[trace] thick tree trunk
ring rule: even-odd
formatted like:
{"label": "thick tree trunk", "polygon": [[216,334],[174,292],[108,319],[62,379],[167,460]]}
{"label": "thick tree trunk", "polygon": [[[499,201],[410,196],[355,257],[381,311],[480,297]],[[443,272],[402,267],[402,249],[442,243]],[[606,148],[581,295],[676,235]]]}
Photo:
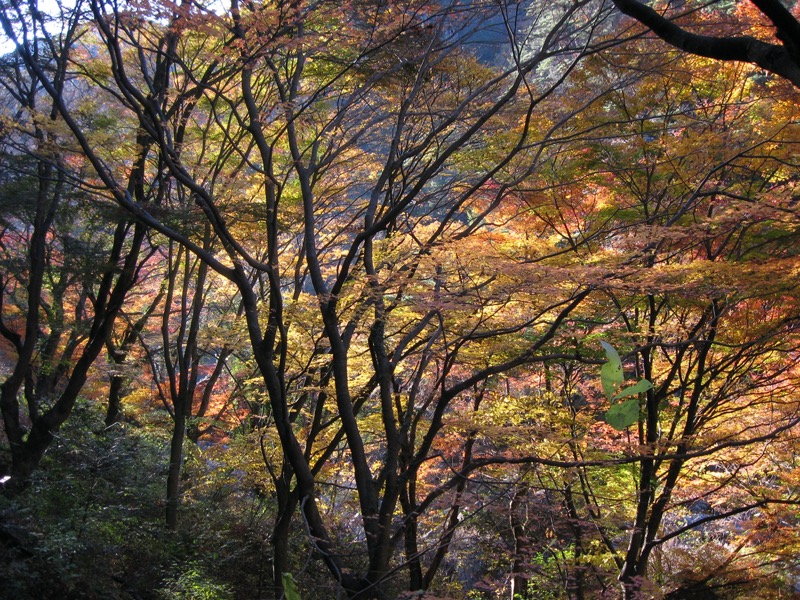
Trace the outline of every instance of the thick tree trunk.
{"label": "thick tree trunk", "polygon": [[419,555],[417,536],[417,521],[414,515],[408,515],[404,533],[405,556],[408,563],[409,577],[409,591],[417,591],[423,589],[423,579],[422,568]]}
{"label": "thick tree trunk", "polygon": [[632,566],[632,567],[623,571],[619,577],[619,581],[622,589],[622,598],[625,600],[642,600],[642,585],[645,577],[637,572],[636,564]]}
{"label": "thick tree trunk", "polygon": [[[282,573],[292,573],[289,551],[289,543],[291,532],[292,518],[297,508],[298,500],[297,489],[291,489],[291,482],[294,476],[290,465],[284,461],[280,475],[276,478],[271,469],[278,507],[278,513],[273,527],[271,543],[273,550],[273,575],[275,595],[275,600],[283,599],[282,578]],[[264,455],[265,464],[267,460],[265,453]]]}
{"label": "thick tree trunk", "polygon": [[180,481],[183,459],[183,445],[186,434],[186,418],[182,411],[176,410],[174,417],[174,425],[170,450],[170,459],[167,482],[166,517],[166,525],[169,530],[173,531],[177,529],[177,516],[180,503]]}
{"label": "thick tree trunk", "polygon": [[111,378],[109,389],[108,402],[105,420],[105,425],[110,426],[122,420],[122,412],[121,405],[122,391],[124,383],[124,376],[115,374]]}
{"label": "thick tree trunk", "polygon": [[3,485],[2,492],[8,497],[13,497],[24,491],[29,485],[31,476],[38,466],[53,438],[52,434],[48,436],[43,432],[37,432],[36,434],[32,431],[25,443],[11,443],[11,457],[12,461],[9,480]]}

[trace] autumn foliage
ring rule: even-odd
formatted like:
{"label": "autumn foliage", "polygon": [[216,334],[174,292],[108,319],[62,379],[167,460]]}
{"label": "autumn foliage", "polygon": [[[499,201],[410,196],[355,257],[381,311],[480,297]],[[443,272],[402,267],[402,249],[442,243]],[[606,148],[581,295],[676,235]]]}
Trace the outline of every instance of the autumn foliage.
{"label": "autumn foliage", "polygon": [[[314,598],[773,598],[800,586],[796,569],[798,378],[798,99],[791,77],[776,69],[669,49],[600,3],[291,2],[213,4],[90,0],[48,11],[15,2],[1,8],[0,23],[11,45],[0,61],[0,406],[2,410],[3,552],[19,598],[43,597],[48,560],[62,569],[51,597],[104,588],[115,597]],[[763,5],[690,9],[675,22],[698,35],[775,40]],[[100,573],[87,574],[94,555],[109,555]],[[52,507],[65,498],[70,525]]]}

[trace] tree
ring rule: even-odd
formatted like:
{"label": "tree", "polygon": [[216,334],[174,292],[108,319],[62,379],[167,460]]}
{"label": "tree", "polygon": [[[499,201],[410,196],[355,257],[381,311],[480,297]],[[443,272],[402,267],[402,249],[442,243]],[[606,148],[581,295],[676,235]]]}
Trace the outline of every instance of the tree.
{"label": "tree", "polygon": [[[146,351],[151,368],[151,372],[161,400],[169,412],[173,422],[166,495],[166,525],[171,530],[177,529],[177,515],[180,502],[180,486],[186,436],[194,443],[211,428],[228,406],[232,390],[222,390],[228,378],[226,363],[236,346],[232,339],[220,339],[219,334],[208,333],[219,325],[211,321],[209,296],[216,281],[209,275],[207,266],[173,242],[169,242],[163,260],[167,269],[162,290],[164,301],[160,322],[159,348],[151,347],[145,336],[140,333],[139,338]],[[200,420],[206,418],[213,401],[217,417],[209,419],[212,424],[201,427]],[[224,304],[225,298],[218,289],[214,301]],[[222,322],[225,313],[217,318]]]}
{"label": "tree", "polygon": [[[109,379],[108,402],[106,411],[105,424],[110,426],[123,420],[124,413],[122,403],[126,389],[126,385],[131,378],[127,372],[131,367],[133,361],[127,360],[132,349],[141,338],[148,321],[160,304],[163,298],[163,290],[151,295],[148,289],[144,294],[148,295],[145,306],[140,315],[132,317],[127,311],[123,310],[120,319],[124,324],[121,332],[112,331],[106,341],[107,354],[111,362]],[[130,302],[134,294],[130,293],[129,298]]]}
{"label": "tree", "polygon": [[[735,64],[722,69],[700,59],[648,53],[644,48],[636,55],[609,52],[602,61],[584,63],[586,79],[619,78],[614,66],[649,74],[611,92],[577,119],[599,141],[556,152],[556,174],[576,199],[557,205],[527,200],[569,243],[566,247],[585,254],[609,302],[603,310],[601,294],[575,314],[586,310],[584,339],[597,343],[598,332],[619,347],[627,347],[628,377],[652,381],[654,387],[641,394],[628,433],[615,440],[624,454],[635,457],[634,488],[619,490],[619,506],[630,506],[627,549],[618,564],[625,597],[637,597],[652,574],[650,558],[662,545],[714,522],[763,507],[796,503],[795,490],[751,485],[747,494],[732,491],[749,487],[742,479],[771,464],[760,460],[756,447],[781,448],[798,422],[794,403],[797,305],[794,300],[795,282],[788,275],[796,261],[793,199],[797,165],[792,155],[797,133],[790,117],[794,100],[758,97],[759,88],[738,77]],[[599,539],[613,553],[616,524],[609,523],[592,501],[599,476],[583,468],[579,487],[585,500],[577,505],[568,485],[561,492],[566,503],[583,511],[585,518],[598,524]],[[703,473],[715,461],[738,466],[723,483]],[[715,508],[700,519],[681,520],[678,514],[704,503]],[[701,572],[695,564],[697,582],[724,576],[724,572]],[[677,595],[692,580],[671,582]],[[587,456],[591,449],[578,442],[579,456]],[[616,323],[626,332],[615,338]],[[581,441],[588,432],[572,436]]]}
{"label": "tree", "polygon": [[[438,455],[447,415],[469,402],[485,381],[498,374],[555,356],[548,345],[561,324],[591,291],[584,286],[564,285],[555,296],[532,302],[515,319],[509,294],[482,265],[467,261],[471,236],[482,231],[515,182],[529,174],[536,149],[529,139],[533,114],[590,48],[591,33],[601,17],[579,2],[560,12],[549,6],[516,22],[490,5],[465,7],[409,3],[352,6],[343,25],[340,7],[324,3],[233,6],[222,16],[195,5],[154,7],[155,11],[123,12],[108,3],[89,4],[103,56],[72,64],[72,74],[138,122],[135,145],[141,158],[135,186],[156,195],[170,183],[191,201],[177,221],[161,211],[165,206],[134,194],[113,163],[96,154],[73,110],[54,86],[43,83],[106,190],[139,222],[180,244],[237,287],[255,360],[263,377],[272,423],[280,443],[279,465],[272,469],[279,506],[275,535],[275,582],[289,565],[279,547],[298,508],[313,545],[335,579],[353,598],[387,594],[395,568],[397,539],[404,536],[411,588],[428,586],[442,558],[436,558],[423,576],[417,549],[419,516],[472,472],[500,459],[471,457],[467,442],[458,474],[421,494],[417,485],[424,466]],[[340,451],[361,519],[362,555],[344,556],[347,540],[334,540],[321,512],[320,474]],[[463,48],[488,19],[507,29],[512,42],[512,64],[502,68],[483,65]],[[531,334],[527,341],[488,360],[484,350],[525,329]],[[206,246],[184,222],[207,221],[215,242]],[[214,149],[202,165],[185,156],[214,140]],[[291,338],[301,325],[314,342],[296,347]],[[293,318],[294,306],[307,308],[308,325]],[[506,149],[491,147],[496,135],[505,139]],[[4,12],[4,27],[13,34],[13,19]],[[502,282],[517,289],[521,282],[513,275]],[[252,186],[233,190],[234,176]],[[399,522],[395,515],[402,504],[406,514]],[[537,45],[524,46],[527,34]]]}
{"label": "tree", "polygon": [[[626,596],[639,595],[660,548],[707,523],[794,500],[773,490],[750,492],[738,473],[717,489],[702,477],[709,460],[738,461],[757,442],[785,450],[797,419],[790,392],[795,381],[794,216],[794,126],[789,102],[759,98],[759,82],[727,77],[703,63],[637,45],[633,54],[608,51],[620,40],[603,36],[607,11],[588,3],[536,6],[425,3],[232,3],[228,12],[194,3],[130,6],[95,0],[75,8],[72,35],[59,39],[41,11],[5,6],[0,18],[7,35],[18,40],[16,63],[52,108],[47,128],[81,171],[72,176],[75,190],[123,208],[115,264],[132,255],[129,266],[101,273],[106,289],[123,280],[98,337],[86,342],[86,370],[104,344],[114,352],[138,338],[149,351],[151,371],[174,420],[168,499],[169,526],[175,526],[184,438],[210,399],[200,388],[203,348],[215,350],[209,376],[220,378],[231,346],[203,330],[216,326],[215,301],[241,307],[238,323],[220,329],[246,332],[259,379],[244,382],[269,483],[257,489],[275,512],[271,540],[275,596],[298,565],[292,531],[306,531],[305,546],[327,569],[317,588],[362,599],[436,587],[472,532],[486,540],[501,522],[498,548],[507,548],[488,575],[522,588],[535,560],[576,598],[611,588],[610,573],[617,570]],[[621,350],[627,373],[652,381],[620,424],[597,389],[601,339]],[[36,308],[26,325],[33,332],[51,303],[47,285],[23,283],[39,263],[29,259],[5,297],[27,285]],[[693,502],[714,500],[716,515],[688,525],[675,516]],[[154,301],[131,300],[126,323],[114,327],[124,293],[136,282]],[[488,36],[503,36],[508,61],[470,51]],[[29,152],[59,173],[73,173],[33,143]],[[163,313],[158,293],[141,279],[163,267]],[[55,78],[36,52],[45,46],[63,74]],[[11,386],[2,406],[15,407],[22,388]],[[522,517],[533,505],[547,517],[537,524]],[[22,228],[9,219],[6,240]],[[29,359],[31,376],[48,375]],[[67,297],[62,307],[83,306]]]}
{"label": "tree", "polygon": [[[0,406],[11,455],[10,481],[4,488],[11,492],[20,490],[41,459],[57,431],[69,415],[88,376],[88,372],[102,348],[128,292],[137,278],[144,242],[145,228],[113,210],[96,211],[91,195],[80,189],[80,159],[67,149],[57,109],[44,92],[39,75],[48,74],[47,85],[63,92],[67,86],[67,56],[59,45],[33,42],[25,51],[32,62],[26,64],[16,52],[3,58],[1,79],[5,98],[16,112],[4,120],[3,148],[5,204],[2,219],[2,243],[6,254],[0,284],[0,329],[12,367],[0,386]],[[67,48],[79,35],[76,20],[69,20],[62,41]],[[82,223],[88,211],[95,211],[94,225]],[[94,271],[98,263],[105,267]]]}

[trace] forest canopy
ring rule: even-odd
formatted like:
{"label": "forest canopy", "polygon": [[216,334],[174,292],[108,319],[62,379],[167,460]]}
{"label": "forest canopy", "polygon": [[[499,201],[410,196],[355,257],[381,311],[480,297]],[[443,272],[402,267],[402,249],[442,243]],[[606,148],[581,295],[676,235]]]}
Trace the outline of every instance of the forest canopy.
{"label": "forest canopy", "polygon": [[14,0],[0,4],[0,455],[0,550],[4,585],[15,598],[287,598],[411,599],[776,598],[799,591],[798,357],[800,306],[798,115],[800,9],[768,0],[644,5],[636,0],[578,0],[569,3],[400,0],[218,2],[82,0],[44,5]]}

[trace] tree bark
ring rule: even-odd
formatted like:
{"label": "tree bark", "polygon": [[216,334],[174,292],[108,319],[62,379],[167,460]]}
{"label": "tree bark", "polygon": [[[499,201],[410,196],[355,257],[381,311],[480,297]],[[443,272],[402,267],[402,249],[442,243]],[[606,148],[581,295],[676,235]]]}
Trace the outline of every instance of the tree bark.
{"label": "tree bark", "polygon": [[166,527],[171,531],[176,531],[178,520],[178,510],[180,503],[180,481],[183,459],[183,445],[186,434],[186,418],[182,411],[175,410],[174,424],[170,448],[170,460],[168,470],[166,506]]}
{"label": "tree bark", "polygon": [[800,43],[800,25],[789,12],[776,0],[757,0],[753,2],[776,25],[777,31],[776,35],[783,44],[770,44],[749,36],[716,37],[692,33],[638,0],[612,0],[618,9],[625,14],[632,17],[643,24],[664,41],[678,49],[688,53],[719,60],[748,62],[756,65],[789,81],[796,87],[800,87],[800,55],[797,50]]}

